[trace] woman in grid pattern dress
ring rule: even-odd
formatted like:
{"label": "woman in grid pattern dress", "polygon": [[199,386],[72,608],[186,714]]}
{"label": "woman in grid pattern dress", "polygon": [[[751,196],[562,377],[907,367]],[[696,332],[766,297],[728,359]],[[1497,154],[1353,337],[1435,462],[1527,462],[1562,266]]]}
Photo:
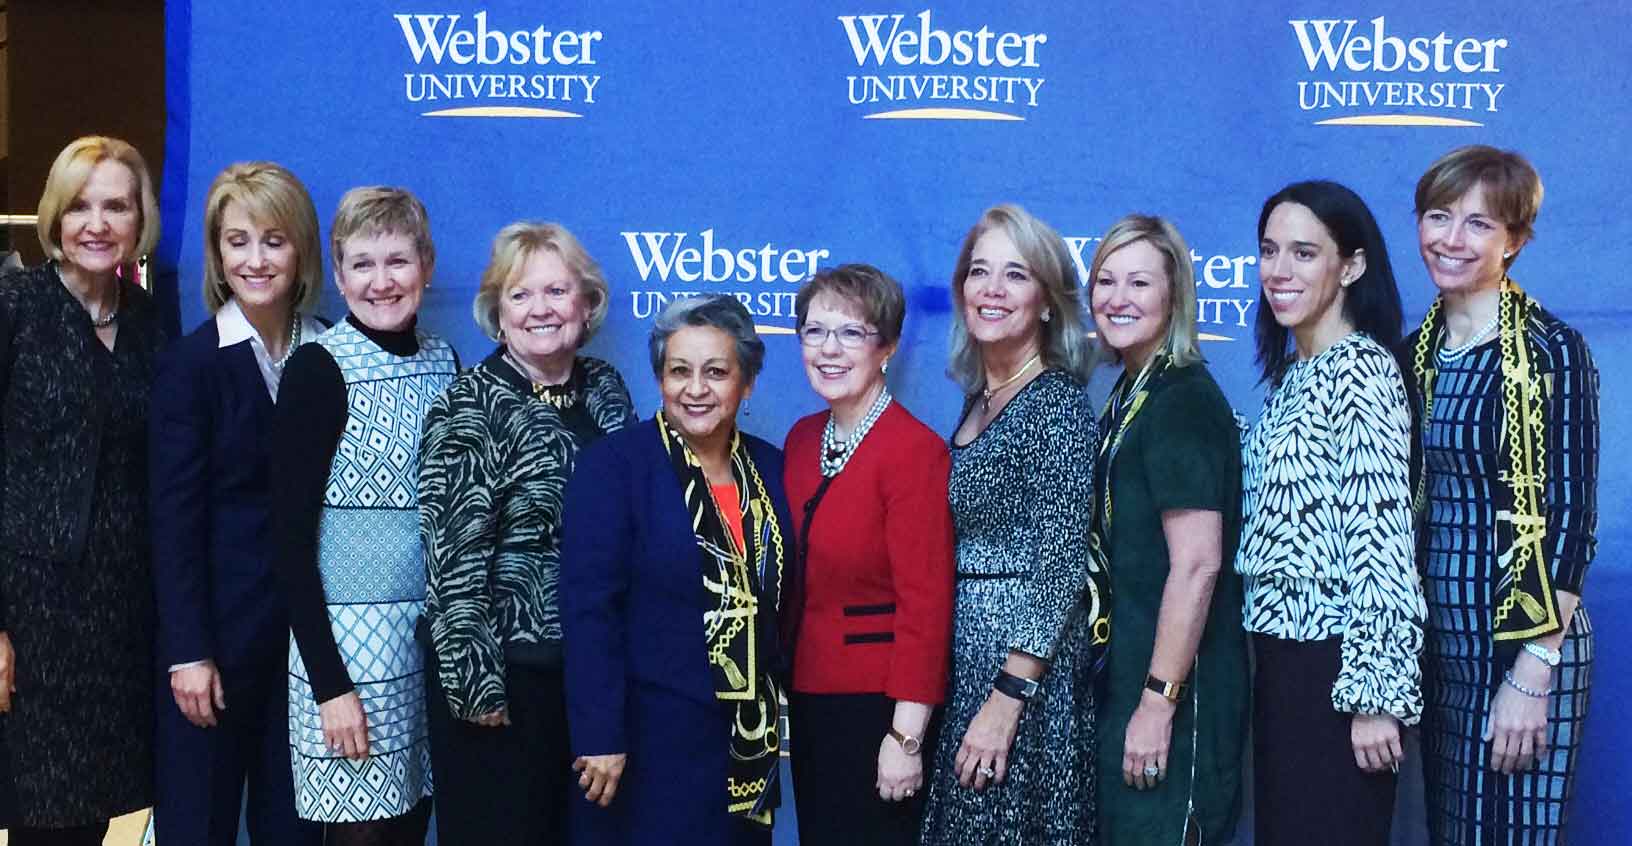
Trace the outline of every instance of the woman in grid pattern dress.
{"label": "woman in grid pattern dress", "polygon": [[1422,257],[1440,294],[1420,329],[1401,347],[1416,391],[1424,472],[1418,495],[1428,616],[1424,651],[1425,705],[1423,741],[1429,827],[1434,844],[1562,845],[1586,713],[1594,648],[1592,626],[1579,592],[1595,548],[1598,375],[1582,337],[1531,300],[1505,273],[1531,234],[1542,191],[1536,172],[1518,155],[1485,147],[1464,147],[1436,161],[1418,184],[1416,201]]}

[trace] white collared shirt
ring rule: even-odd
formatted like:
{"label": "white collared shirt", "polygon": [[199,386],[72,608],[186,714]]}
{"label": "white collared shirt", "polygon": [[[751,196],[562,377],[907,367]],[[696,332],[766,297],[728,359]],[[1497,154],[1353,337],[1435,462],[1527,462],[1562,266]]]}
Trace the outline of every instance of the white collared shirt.
{"label": "white collared shirt", "polygon": [[[223,348],[248,340],[272,400],[276,400],[282,373],[282,365],[270,358],[265,343],[244,315],[237,300],[230,300],[216,312],[215,318],[219,339],[218,347]],[[310,316],[302,315],[300,340],[302,344],[312,341],[323,331],[322,325]]]}

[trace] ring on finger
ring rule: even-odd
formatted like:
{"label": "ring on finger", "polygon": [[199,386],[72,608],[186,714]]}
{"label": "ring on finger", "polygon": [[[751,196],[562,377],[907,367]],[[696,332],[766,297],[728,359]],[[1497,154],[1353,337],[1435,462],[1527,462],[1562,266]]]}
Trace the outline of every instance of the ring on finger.
{"label": "ring on finger", "polygon": [[977,775],[990,779],[995,778],[996,772],[994,768],[987,766],[979,766],[976,771]]}
{"label": "ring on finger", "polygon": [[1153,779],[1158,778],[1161,774],[1161,769],[1158,765],[1151,763],[1145,766],[1143,770],[1143,775]]}

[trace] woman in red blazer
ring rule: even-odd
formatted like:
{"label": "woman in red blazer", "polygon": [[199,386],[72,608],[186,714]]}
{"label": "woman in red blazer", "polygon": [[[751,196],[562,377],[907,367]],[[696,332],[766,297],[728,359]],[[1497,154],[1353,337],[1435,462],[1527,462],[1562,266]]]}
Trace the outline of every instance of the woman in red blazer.
{"label": "woman in red blazer", "polygon": [[820,272],[802,286],[795,303],[806,376],[830,409],[798,420],[786,439],[784,477],[800,555],[785,625],[793,658],[790,703],[790,741],[800,840],[809,844],[916,844],[920,816],[931,713],[944,697],[950,640],[953,581],[952,529],[947,494],[950,455],[943,440],[892,399],[883,375],[900,337],[906,302],[900,284],[875,268],[855,263]]}

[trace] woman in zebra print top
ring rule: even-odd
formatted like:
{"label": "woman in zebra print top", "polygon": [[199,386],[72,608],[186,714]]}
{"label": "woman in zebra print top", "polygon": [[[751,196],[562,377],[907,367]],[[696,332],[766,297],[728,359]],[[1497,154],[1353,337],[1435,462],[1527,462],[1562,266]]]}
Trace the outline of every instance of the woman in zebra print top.
{"label": "woman in zebra print top", "polygon": [[1321,843],[1378,846],[1388,842],[1403,726],[1417,723],[1422,708],[1418,664],[1425,608],[1414,565],[1408,479],[1410,425],[1404,383],[1387,345],[1397,342],[1403,317],[1386,246],[1374,218],[1358,195],[1334,182],[1299,182],[1266,200],[1258,224],[1263,305],[1257,319],[1258,355],[1272,392],[1244,447],[1243,527],[1235,566],[1245,578],[1245,627],[1252,635],[1258,664],[1253,691],[1257,846]]}
{"label": "woman in zebra print top", "polygon": [[570,775],[562,680],[562,633],[557,595],[563,491],[579,450],[593,439],[634,422],[633,404],[622,378],[609,363],[577,354],[605,318],[610,293],[599,269],[571,233],[557,224],[521,222],[500,231],[473,307],[476,322],[501,345],[479,365],[461,374],[430,410],[421,447],[420,513],[429,582],[420,639],[427,642],[427,684],[433,758],[439,781],[437,825],[441,843],[560,843]]}

